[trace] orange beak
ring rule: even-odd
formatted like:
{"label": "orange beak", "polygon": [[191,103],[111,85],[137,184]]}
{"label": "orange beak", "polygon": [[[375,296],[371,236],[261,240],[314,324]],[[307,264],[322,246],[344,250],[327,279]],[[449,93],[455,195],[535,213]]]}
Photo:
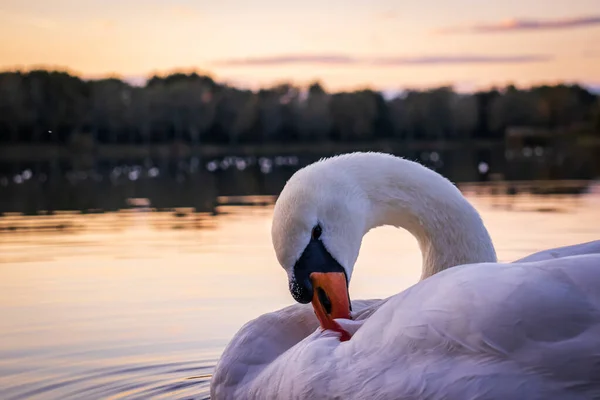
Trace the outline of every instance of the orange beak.
{"label": "orange beak", "polygon": [[315,313],[320,322],[321,327],[326,330],[329,329],[341,333],[341,341],[345,341],[350,339],[350,334],[341,327],[334,319],[338,318],[351,319],[350,312],[350,304],[348,292],[346,285],[346,278],[344,273],[338,272],[329,272],[325,273],[319,272],[312,272],[310,276],[314,291],[312,303]]}

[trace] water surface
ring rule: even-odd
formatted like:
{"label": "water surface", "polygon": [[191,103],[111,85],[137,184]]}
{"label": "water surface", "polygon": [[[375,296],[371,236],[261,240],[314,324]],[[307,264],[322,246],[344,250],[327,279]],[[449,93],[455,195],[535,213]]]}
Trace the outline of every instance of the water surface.
{"label": "water surface", "polygon": [[[258,315],[293,304],[287,289],[286,275],[276,261],[270,240],[271,206],[263,207],[221,207],[219,216],[201,215],[176,216],[172,213],[125,212],[93,215],[59,216],[71,229],[0,233],[0,395],[1,399],[135,399],[156,398],[183,399],[208,397],[210,375],[223,348],[241,325]],[[468,196],[482,215],[494,241],[501,261],[510,261],[546,248],[600,239],[600,196],[592,194],[577,198],[554,198],[528,197],[496,199]],[[417,242],[406,232],[388,227],[375,230],[366,236],[350,289],[352,298],[379,298],[397,293],[418,280],[421,262]],[[0,218],[0,228],[18,224],[34,227],[51,223],[48,217]]]}

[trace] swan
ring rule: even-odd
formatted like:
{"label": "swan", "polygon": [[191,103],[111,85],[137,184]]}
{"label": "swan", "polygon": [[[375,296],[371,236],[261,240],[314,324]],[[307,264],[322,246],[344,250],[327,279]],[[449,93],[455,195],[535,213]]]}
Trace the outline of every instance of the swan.
{"label": "swan", "polygon": [[[274,207],[271,234],[276,257],[288,276],[290,292],[297,303],[247,322],[227,345],[215,368],[210,389],[211,399],[517,399],[540,400],[600,398],[600,241],[542,251],[512,263],[498,263],[493,243],[477,211],[450,181],[418,163],[384,153],[351,153],[324,159],[298,170],[287,182]],[[349,300],[348,287],[364,234],[381,225],[402,227],[416,237],[422,254],[422,273],[420,281],[402,292],[385,299]]]}

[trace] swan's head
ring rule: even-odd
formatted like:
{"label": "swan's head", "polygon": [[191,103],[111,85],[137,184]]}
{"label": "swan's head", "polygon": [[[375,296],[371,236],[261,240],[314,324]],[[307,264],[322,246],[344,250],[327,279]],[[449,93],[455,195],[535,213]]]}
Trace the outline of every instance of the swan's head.
{"label": "swan's head", "polygon": [[312,164],[296,172],[286,184],[275,205],[272,226],[272,240],[278,261],[287,273],[290,291],[295,300],[301,303],[312,303],[316,314],[324,329],[340,330],[334,319],[339,318],[350,318],[351,307],[348,290],[349,281],[360,249],[362,238],[366,231],[366,217],[369,205],[367,197],[363,191],[355,182],[351,172],[329,159]]}

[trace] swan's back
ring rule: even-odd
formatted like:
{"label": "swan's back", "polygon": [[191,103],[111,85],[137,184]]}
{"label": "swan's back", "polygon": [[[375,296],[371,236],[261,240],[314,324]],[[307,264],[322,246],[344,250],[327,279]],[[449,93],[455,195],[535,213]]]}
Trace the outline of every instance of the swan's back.
{"label": "swan's back", "polygon": [[600,399],[600,255],[588,255],[523,264],[475,264],[456,267],[439,273],[392,297],[368,318],[350,341],[341,343],[329,334],[315,333],[283,354],[258,375],[245,393],[250,398],[304,399],[308,398],[331,399],[335,398],[354,399],[526,399],[530,400],[579,399]]}
{"label": "swan's back", "polygon": [[515,261],[513,262],[519,263],[561,258],[564,257],[589,254],[600,254],[600,240],[588,242],[548,249],[537,252]]}
{"label": "swan's back", "polygon": [[[385,304],[355,336],[366,344],[368,340],[377,342],[382,351],[364,355],[364,362],[377,360],[383,365],[395,365],[394,357],[404,358],[404,367],[411,371],[407,380],[399,380],[400,386],[417,398],[478,399],[541,399],[600,398],[600,256],[582,256],[522,265],[508,264],[468,265],[445,271],[419,284]],[[396,369],[388,374],[401,376],[402,372]],[[390,329],[377,329],[385,324]]]}

